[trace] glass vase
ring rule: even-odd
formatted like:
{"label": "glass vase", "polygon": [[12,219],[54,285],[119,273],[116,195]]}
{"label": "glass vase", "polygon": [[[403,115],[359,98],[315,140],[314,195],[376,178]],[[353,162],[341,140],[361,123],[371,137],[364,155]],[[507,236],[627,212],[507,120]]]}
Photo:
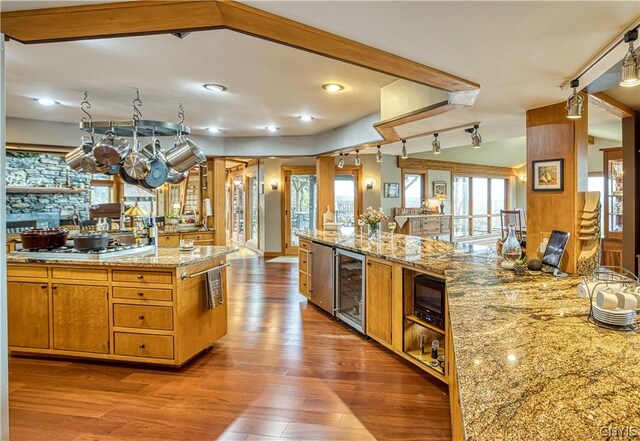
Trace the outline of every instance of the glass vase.
{"label": "glass vase", "polygon": [[522,249],[520,243],[516,237],[515,232],[515,224],[508,224],[508,235],[502,247],[502,255],[506,262],[512,263],[516,261],[521,258],[522,254]]}
{"label": "glass vase", "polygon": [[381,238],[381,224],[382,223],[379,222],[375,223],[371,223],[367,224],[368,228],[368,238],[371,240],[377,240]]}

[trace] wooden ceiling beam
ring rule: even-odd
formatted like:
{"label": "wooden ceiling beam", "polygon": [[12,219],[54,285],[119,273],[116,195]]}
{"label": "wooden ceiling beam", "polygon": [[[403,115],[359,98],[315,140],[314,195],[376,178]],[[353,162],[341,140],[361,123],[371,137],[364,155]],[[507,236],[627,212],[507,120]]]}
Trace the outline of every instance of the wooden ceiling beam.
{"label": "wooden ceiling beam", "polygon": [[634,109],[616,100],[605,93],[601,92],[588,95],[589,103],[598,107],[613,115],[622,119],[632,117],[635,113]]}
{"label": "wooden ceiling beam", "polygon": [[428,86],[453,92],[480,89],[478,84],[390,53],[239,3],[213,0],[199,1],[176,0],[172,1],[139,1],[7,12],[0,14],[0,31],[11,38],[26,44],[167,33],[217,29],[223,28],[243,33],[400,78]]}

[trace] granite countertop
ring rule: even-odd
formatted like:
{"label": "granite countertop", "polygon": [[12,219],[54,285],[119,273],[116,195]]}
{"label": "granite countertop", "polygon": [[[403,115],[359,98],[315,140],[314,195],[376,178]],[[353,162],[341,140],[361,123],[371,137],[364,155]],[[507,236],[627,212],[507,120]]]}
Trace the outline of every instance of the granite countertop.
{"label": "granite countertop", "polygon": [[7,263],[34,263],[91,266],[127,267],[176,268],[219,258],[238,251],[238,248],[223,246],[197,246],[191,251],[180,251],[178,247],[157,247],[154,251],[109,258],[101,260],[45,259],[35,259],[27,257],[18,252],[10,253],[7,256]]}
{"label": "granite countertop", "polygon": [[640,338],[637,333],[617,331],[601,328],[587,321],[589,300],[577,297],[576,287],[581,281],[580,277],[555,278],[549,275],[516,275],[488,263],[487,253],[473,247],[454,246],[450,243],[396,234],[391,245],[391,234],[383,234],[382,243],[372,243],[355,235],[351,237],[333,232],[313,231],[302,237],[443,274],[446,281],[464,428],[467,440],[480,441],[561,440],[636,439],[640,434]]}

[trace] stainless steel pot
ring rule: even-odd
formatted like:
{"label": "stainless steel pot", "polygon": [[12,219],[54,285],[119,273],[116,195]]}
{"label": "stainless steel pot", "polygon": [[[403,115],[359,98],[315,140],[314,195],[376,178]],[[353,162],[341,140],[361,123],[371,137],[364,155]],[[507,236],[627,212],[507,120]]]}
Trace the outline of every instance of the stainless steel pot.
{"label": "stainless steel pot", "polygon": [[171,184],[177,184],[185,180],[187,177],[189,173],[188,171],[181,173],[172,168],[170,168],[166,181],[167,182]]}
{"label": "stainless steel pot", "polygon": [[103,249],[107,247],[109,243],[109,233],[82,233],[77,235],[73,237],[74,244],[74,248],[80,251],[91,251]]}
{"label": "stainless steel pot", "polygon": [[166,153],[166,162],[170,165],[178,172],[182,173],[186,172],[194,166],[206,161],[206,157],[193,141],[182,137],[175,146]]}
{"label": "stainless steel pot", "polygon": [[140,153],[140,144],[137,135],[134,131],[134,146],[132,151],[127,155],[122,164],[121,175],[123,172],[129,177],[134,180],[140,180],[145,178],[149,175],[150,167],[149,159],[147,157]]}
{"label": "stainless steel pot", "polygon": [[151,143],[145,146],[141,151],[142,155],[149,158],[149,166],[150,170],[148,175],[139,182],[144,188],[151,189],[157,188],[164,184],[168,176],[169,168],[161,151],[162,149],[159,141],[154,136]]}
{"label": "stainless steel pot", "polygon": [[104,173],[108,170],[108,166],[100,163],[96,160],[95,156],[92,151],[91,153],[84,154],[84,155],[81,159],[81,168],[83,172],[90,173]]}
{"label": "stainless steel pot", "polygon": [[93,149],[93,152],[98,162],[109,166],[119,164],[124,160],[131,150],[131,146],[127,140],[121,137],[116,136],[114,132],[108,131],[105,136]]}

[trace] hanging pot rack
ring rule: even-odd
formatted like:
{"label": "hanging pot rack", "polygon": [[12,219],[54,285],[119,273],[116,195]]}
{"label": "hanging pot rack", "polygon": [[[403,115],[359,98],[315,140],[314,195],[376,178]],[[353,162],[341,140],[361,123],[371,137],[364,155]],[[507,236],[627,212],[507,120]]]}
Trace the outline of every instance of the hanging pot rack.
{"label": "hanging pot rack", "polygon": [[105,134],[110,131],[114,132],[117,136],[128,137],[133,137],[135,131],[138,136],[144,137],[161,136],[190,135],[190,128],[184,124],[160,121],[146,120],[135,120],[110,121],[82,121],[79,125],[80,130],[91,133],[100,134]]}

